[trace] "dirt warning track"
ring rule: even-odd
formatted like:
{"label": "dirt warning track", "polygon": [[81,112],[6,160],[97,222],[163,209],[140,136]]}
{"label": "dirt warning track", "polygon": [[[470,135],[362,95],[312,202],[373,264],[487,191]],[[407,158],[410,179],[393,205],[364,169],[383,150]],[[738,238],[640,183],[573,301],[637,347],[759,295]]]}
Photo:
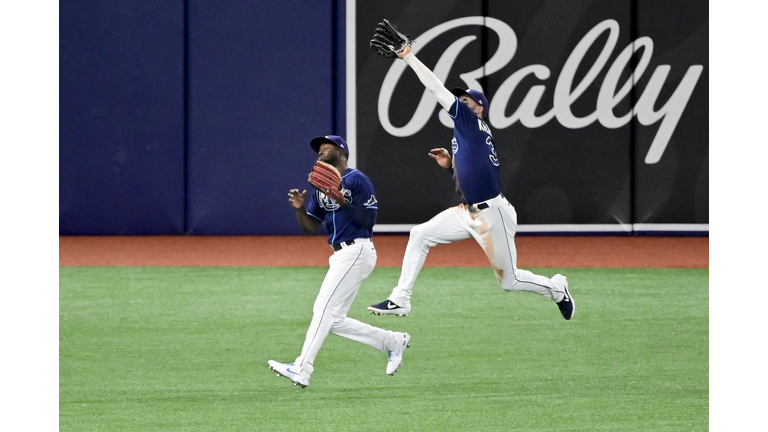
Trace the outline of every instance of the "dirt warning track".
{"label": "dirt warning track", "polygon": [[[325,236],[59,236],[60,266],[327,266],[332,250],[327,243]],[[567,236],[519,236],[516,240],[519,268],[545,267],[617,267],[640,268],[709,268],[709,237]],[[471,239],[431,248],[424,266],[435,267],[488,267],[488,261],[478,244]],[[377,250],[379,267],[400,267],[408,239],[408,235],[376,235],[373,240]]]}

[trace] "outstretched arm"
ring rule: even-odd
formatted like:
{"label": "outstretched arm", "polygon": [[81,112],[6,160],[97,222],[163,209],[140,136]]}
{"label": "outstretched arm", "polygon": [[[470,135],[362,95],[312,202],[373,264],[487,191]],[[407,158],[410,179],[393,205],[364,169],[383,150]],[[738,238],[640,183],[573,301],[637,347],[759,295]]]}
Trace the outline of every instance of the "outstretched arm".
{"label": "outstretched arm", "polygon": [[451,106],[455,103],[456,98],[434,74],[431,70],[424,65],[411,51],[410,46],[406,46],[403,50],[397,53],[398,57],[404,60],[416,74],[427,90],[434,94],[440,104],[445,110],[450,111]]}

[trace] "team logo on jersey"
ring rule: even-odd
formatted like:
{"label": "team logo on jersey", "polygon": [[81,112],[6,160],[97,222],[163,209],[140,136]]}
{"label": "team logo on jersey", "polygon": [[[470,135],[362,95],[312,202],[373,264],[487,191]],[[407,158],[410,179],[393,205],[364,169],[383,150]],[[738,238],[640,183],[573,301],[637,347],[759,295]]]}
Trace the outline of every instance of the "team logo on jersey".
{"label": "team logo on jersey", "polygon": [[365,207],[369,207],[374,206],[377,204],[377,201],[374,195],[371,195],[370,199],[364,204]]}
{"label": "team logo on jersey", "polygon": [[[327,211],[334,211],[340,208],[339,204],[333,199],[325,195],[324,193],[317,191],[317,196],[320,207]],[[342,192],[346,200],[351,203],[353,201],[351,191],[347,189],[343,189]]]}
{"label": "team logo on jersey", "polygon": [[451,142],[452,146],[452,152],[455,156],[456,152],[457,154],[459,149],[458,143],[455,137],[453,137]]}

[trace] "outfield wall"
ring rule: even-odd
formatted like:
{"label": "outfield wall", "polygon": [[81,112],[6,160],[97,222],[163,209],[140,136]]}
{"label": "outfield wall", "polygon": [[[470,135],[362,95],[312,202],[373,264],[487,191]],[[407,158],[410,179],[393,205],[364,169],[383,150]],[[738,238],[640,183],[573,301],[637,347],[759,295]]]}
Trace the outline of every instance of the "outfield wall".
{"label": "outfield wall", "polygon": [[435,145],[449,148],[451,133],[429,96],[420,107],[423,88],[408,69],[396,78],[392,61],[376,56],[367,44],[379,19],[388,18],[417,40],[419,58],[442,75],[447,86],[481,86],[488,97],[504,192],[518,211],[521,232],[708,233],[708,3],[698,0],[577,1],[408,1],[393,3],[319,1],[249,2],[130,1],[114,3],[90,1],[60,4],[60,234],[65,235],[281,235],[301,233],[285,199],[288,188],[307,187],[306,174],[314,158],[307,142],[314,136],[333,133],[346,136],[352,147],[352,163],[374,179],[381,208],[377,232],[402,232],[456,202],[449,179],[425,154]]}

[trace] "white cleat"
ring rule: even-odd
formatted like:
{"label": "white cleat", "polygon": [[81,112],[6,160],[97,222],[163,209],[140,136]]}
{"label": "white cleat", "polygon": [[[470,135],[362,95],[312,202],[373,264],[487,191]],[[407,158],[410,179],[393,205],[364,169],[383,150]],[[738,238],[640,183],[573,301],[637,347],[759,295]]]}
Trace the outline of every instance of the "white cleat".
{"label": "white cleat", "polygon": [[400,333],[400,337],[401,339],[398,343],[396,347],[388,352],[388,364],[385,372],[389,375],[393,375],[398,369],[402,365],[402,361],[403,355],[405,351],[410,345],[411,336],[407,333]]}
{"label": "white cleat", "polygon": [[276,372],[277,376],[281,376],[290,379],[294,384],[294,386],[299,386],[303,388],[307,387],[309,384],[309,376],[304,373],[303,369],[292,363],[290,364],[285,364],[277,362],[273,360],[269,360],[268,365],[270,369]]}

